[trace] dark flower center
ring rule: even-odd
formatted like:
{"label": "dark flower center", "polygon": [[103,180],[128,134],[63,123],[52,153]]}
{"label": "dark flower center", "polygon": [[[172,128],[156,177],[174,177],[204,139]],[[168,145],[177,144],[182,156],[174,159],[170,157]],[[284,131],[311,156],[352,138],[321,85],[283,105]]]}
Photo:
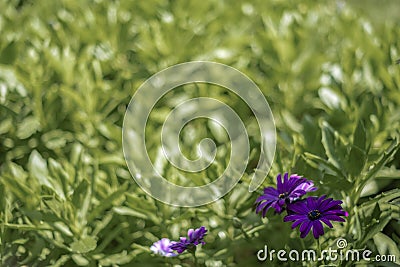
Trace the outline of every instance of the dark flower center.
{"label": "dark flower center", "polygon": [[281,193],[281,195],[280,193],[278,197],[281,199],[285,199],[288,195],[287,193]]}
{"label": "dark flower center", "polygon": [[308,213],[308,218],[312,221],[319,219],[321,216],[321,214],[319,210],[313,210]]}

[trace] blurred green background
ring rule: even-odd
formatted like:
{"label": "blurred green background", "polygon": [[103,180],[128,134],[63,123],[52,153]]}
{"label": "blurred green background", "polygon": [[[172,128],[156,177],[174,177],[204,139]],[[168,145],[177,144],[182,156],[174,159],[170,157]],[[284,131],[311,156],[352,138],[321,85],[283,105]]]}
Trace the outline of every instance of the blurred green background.
{"label": "blurred green background", "polygon": [[[160,203],[144,193],[131,178],[122,155],[121,128],[126,107],[135,90],[150,76],[171,65],[194,60],[211,60],[235,67],[253,79],[266,96],[275,117],[278,141],[274,164],[264,186],[273,185],[277,174],[286,171],[303,175],[316,182],[319,192],[342,200],[350,215],[346,223],[338,224],[321,239],[323,249],[334,245],[338,237],[346,238],[351,247],[359,249],[368,248],[376,254],[395,254],[400,262],[399,188],[400,66],[394,63],[400,56],[399,2],[395,0],[377,1],[261,1],[161,1],[89,1],[67,0],[58,1],[0,0],[0,254],[2,266],[194,266],[189,253],[169,259],[150,254],[149,245],[163,237],[177,239],[189,229],[205,225],[209,231],[203,247],[197,251],[200,264],[207,266],[259,266],[255,253],[266,245],[275,249],[304,249],[316,246],[311,237],[300,241],[298,230],[294,231],[271,213],[264,220],[254,213],[254,202],[259,193],[248,193],[249,174],[254,173],[260,150],[259,132],[253,115],[243,101],[222,87],[186,85],[165,96],[155,108],[147,125],[149,154],[166,176],[177,183],[186,179],[198,184],[207,183],[224,170],[228,160],[229,142],[204,120],[192,121],[182,133],[182,145],[185,154],[192,155],[191,142],[207,137],[216,138],[219,151],[216,163],[207,171],[189,176],[178,171],[164,160],[160,151],[160,128],[165,117],[180,99],[207,96],[221,100],[236,110],[249,130],[251,147],[251,160],[242,181],[228,195],[214,203],[196,208],[177,208]],[[308,262],[281,263],[274,261],[271,265],[316,266]],[[335,262],[333,266],[351,266],[352,262]],[[233,218],[237,218],[243,226],[232,226]]]}

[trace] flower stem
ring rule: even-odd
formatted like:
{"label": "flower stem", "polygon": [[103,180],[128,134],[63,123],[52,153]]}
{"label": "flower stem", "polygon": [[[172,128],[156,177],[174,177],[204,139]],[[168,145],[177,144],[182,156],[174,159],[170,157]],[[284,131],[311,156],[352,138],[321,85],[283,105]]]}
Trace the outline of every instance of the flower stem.
{"label": "flower stem", "polygon": [[[322,252],[319,238],[317,238],[316,241],[317,252],[317,256],[318,258],[322,256]],[[325,260],[326,259],[322,258],[322,264],[325,265]]]}
{"label": "flower stem", "polygon": [[244,227],[241,227],[241,231],[243,234],[245,238],[245,239],[250,240],[250,237],[247,233],[243,228]]}
{"label": "flower stem", "polygon": [[193,256],[194,260],[194,266],[197,267],[199,266],[198,261],[198,260],[195,254],[195,250],[191,251],[190,251]]}

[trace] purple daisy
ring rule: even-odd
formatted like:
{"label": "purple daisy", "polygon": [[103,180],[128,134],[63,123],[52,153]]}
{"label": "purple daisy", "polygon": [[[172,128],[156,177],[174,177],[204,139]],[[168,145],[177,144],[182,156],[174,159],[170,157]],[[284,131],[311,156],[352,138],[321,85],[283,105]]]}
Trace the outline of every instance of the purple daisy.
{"label": "purple daisy", "polygon": [[157,254],[167,257],[173,257],[178,255],[172,252],[174,251],[170,248],[170,246],[172,242],[167,238],[162,238],[162,239],[154,243],[153,244],[150,248],[150,250]]}
{"label": "purple daisy", "polygon": [[172,250],[176,250],[179,254],[183,253],[184,251],[188,249],[192,249],[196,246],[200,244],[204,245],[205,243],[203,239],[206,234],[207,230],[203,225],[199,228],[194,230],[195,229],[189,229],[188,234],[188,238],[184,237],[180,237],[180,241],[174,242],[171,243],[170,247]]}
{"label": "purple daisy", "polygon": [[332,198],[328,198],[327,199],[325,195],[320,197],[309,197],[305,200],[296,202],[288,205],[288,211],[289,215],[285,216],[284,219],[285,222],[290,221],[295,221],[292,225],[292,229],[300,225],[301,238],[304,238],[310,231],[312,227],[313,236],[317,239],[324,234],[322,222],[332,229],[333,226],[331,221],[336,221],[343,222],[346,220],[339,216],[346,216],[348,213],[341,208],[342,201],[338,200],[333,200]]}
{"label": "purple daisy", "polygon": [[290,203],[298,199],[302,196],[309,192],[317,190],[314,186],[313,182],[295,174],[294,174],[289,177],[288,173],[285,172],[283,182],[282,179],[281,174],[278,174],[277,179],[277,188],[271,187],[264,188],[264,194],[257,198],[256,202],[257,203],[256,213],[262,212],[262,216],[265,217],[266,213],[271,207],[274,208],[277,213],[281,213],[284,210],[285,204]]}

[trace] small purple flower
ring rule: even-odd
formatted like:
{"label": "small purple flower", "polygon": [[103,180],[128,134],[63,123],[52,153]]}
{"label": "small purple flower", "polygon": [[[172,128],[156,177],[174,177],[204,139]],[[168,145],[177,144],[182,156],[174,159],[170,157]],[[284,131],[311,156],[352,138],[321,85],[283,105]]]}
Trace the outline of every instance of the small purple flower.
{"label": "small purple flower", "polygon": [[271,207],[274,208],[277,213],[281,213],[286,205],[284,204],[290,203],[298,199],[307,193],[318,189],[314,186],[313,182],[295,174],[288,177],[288,173],[285,172],[283,182],[282,179],[281,174],[278,174],[277,179],[277,188],[272,187],[268,187],[264,189],[264,194],[257,198],[256,202],[257,203],[256,213],[262,212],[262,216],[265,217],[266,213]]}
{"label": "small purple flower", "polygon": [[153,244],[150,248],[150,250],[157,254],[167,257],[173,257],[178,255],[172,252],[174,251],[170,248],[170,246],[172,242],[167,238],[162,238],[162,239],[154,243]]}
{"label": "small purple flower", "polygon": [[188,249],[192,249],[196,246],[200,244],[204,245],[205,243],[203,239],[206,234],[207,230],[204,226],[203,226],[199,228],[194,230],[195,229],[189,229],[188,234],[188,238],[184,237],[180,237],[180,241],[176,242],[171,242],[170,249],[175,250],[180,254],[184,252],[184,251]]}
{"label": "small purple flower", "polygon": [[343,222],[346,220],[339,216],[346,216],[348,213],[341,208],[342,201],[338,200],[333,200],[332,198],[328,198],[327,199],[325,195],[320,197],[309,197],[305,200],[296,202],[288,205],[288,215],[284,217],[284,222],[291,221],[295,221],[292,225],[292,229],[300,225],[301,238],[304,238],[310,231],[312,227],[313,236],[317,239],[324,234],[322,222],[331,228],[333,227],[331,221],[336,221]]}

